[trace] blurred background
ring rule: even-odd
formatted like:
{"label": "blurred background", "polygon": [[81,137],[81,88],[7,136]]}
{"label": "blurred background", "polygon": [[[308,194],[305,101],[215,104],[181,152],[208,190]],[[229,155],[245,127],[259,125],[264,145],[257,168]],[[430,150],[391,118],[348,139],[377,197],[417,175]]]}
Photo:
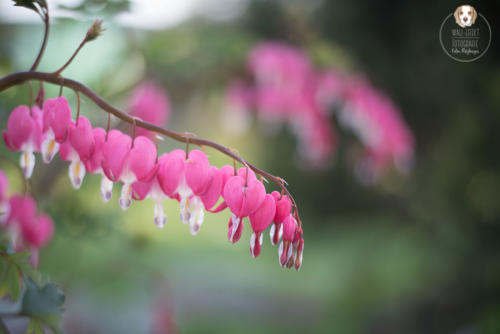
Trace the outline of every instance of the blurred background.
{"label": "blurred background", "polygon": [[[104,19],[105,34],[85,47],[64,74],[87,85],[111,103],[127,110],[131,93],[145,78],[155,82],[170,96],[171,112],[167,127],[177,131],[188,131],[236,149],[250,162],[287,180],[301,212],[305,242],[304,263],[299,273],[279,267],[277,248],[271,246],[266,232],[261,256],[255,261],[248,252],[249,227],[235,246],[226,241],[228,213],[208,214],[199,234],[193,238],[179,219],[177,202],[166,201],[167,225],[161,231],[154,225],[152,201],[134,202],[126,213],[118,205],[118,186],[110,203],[103,204],[98,194],[100,177],[88,174],[81,189],[74,192],[67,175],[67,164],[57,159],[48,167],[37,158],[32,184],[39,206],[53,217],[57,229],[53,241],[41,252],[40,269],[61,286],[67,295],[63,326],[68,333],[458,333],[500,333],[500,314],[500,72],[497,17],[500,10],[497,2],[470,3],[491,22],[493,39],[489,51],[473,63],[459,63],[446,56],[439,43],[439,26],[459,3],[447,0],[426,5],[392,1],[364,2],[359,0],[341,1],[186,0],[181,1],[49,0],[52,22],[47,51],[38,70],[51,72],[61,66],[77,47],[94,18]],[[247,55],[256,44],[268,40],[283,42],[302,50],[316,68],[335,68],[348,73],[360,73],[397,105],[416,142],[412,169],[405,173],[390,169],[373,184],[359,182],[351,162],[352,151],[361,144],[347,131],[342,130],[334,116],[327,118],[338,129],[336,151],[326,168],[309,169],[298,163],[296,138],[289,127],[281,127],[271,136],[254,117],[248,118],[249,131],[237,134],[224,123],[226,90],[231,81],[244,75]],[[0,76],[30,68],[40,45],[44,28],[36,14],[4,0],[0,1]],[[9,113],[16,105],[29,103],[29,87],[25,84],[0,93],[0,124],[4,130]],[[81,112],[96,125],[105,126],[107,115],[84,97]],[[210,149],[206,150],[212,165],[232,164],[230,159]],[[1,166],[11,176],[14,191],[22,192],[21,182],[12,166]],[[185,147],[167,138],[160,145],[162,152]],[[16,162],[19,157],[0,144],[0,154]],[[57,96],[59,88],[45,84],[47,98]],[[76,109],[75,95],[66,88],[62,93]],[[113,126],[125,128],[115,120]]]}

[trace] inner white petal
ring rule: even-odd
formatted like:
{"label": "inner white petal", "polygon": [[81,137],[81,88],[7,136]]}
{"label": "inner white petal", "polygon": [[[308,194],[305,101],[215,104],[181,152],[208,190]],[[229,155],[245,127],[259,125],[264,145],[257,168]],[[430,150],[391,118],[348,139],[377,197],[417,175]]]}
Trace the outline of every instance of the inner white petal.
{"label": "inner white petal", "polygon": [[77,155],[76,159],[73,159],[69,167],[69,176],[72,184],[75,189],[79,189],[81,186],[84,177],[86,173],[85,165],[81,162],[78,156]]}
{"label": "inner white petal", "polygon": [[104,174],[102,174],[100,191],[103,202],[108,202],[111,198],[112,196],[113,182],[107,178]]}
{"label": "inner white petal", "polygon": [[32,175],[34,169],[35,163],[35,157],[32,149],[30,150],[26,150],[22,152],[20,159],[20,165],[26,178],[30,178]]}

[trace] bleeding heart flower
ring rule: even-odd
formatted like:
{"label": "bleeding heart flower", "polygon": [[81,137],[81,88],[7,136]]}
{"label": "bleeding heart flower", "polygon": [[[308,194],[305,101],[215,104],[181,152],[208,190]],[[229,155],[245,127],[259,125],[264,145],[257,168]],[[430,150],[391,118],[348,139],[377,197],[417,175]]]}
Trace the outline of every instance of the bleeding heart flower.
{"label": "bleeding heart flower", "polygon": [[255,178],[252,178],[250,173],[248,171],[243,177],[239,175],[229,178],[224,187],[223,194],[224,199],[232,213],[231,217],[228,224],[228,239],[233,243],[237,242],[241,236],[242,228],[243,228],[242,221],[243,218],[248,216],[258,209],[264,200],[266,194],[263,184]]}
{"label": "bleeding heart flower", "polygon": [[212,181],[212,171],[207,156],[200,150],[191,150],[186,158],[186,152],[179,150],[175,150],[170,152],[164,162],[159,166],[158,173],[158,179],[163,190],[168,196],[173,197],[178,196],[180,201],[180,218],[183,223],[190,222],[190,230],[193,235],[198,232],[204,218],[204,207],[203,202],[200,196],[206,193]]}
{"label": "bleeding heart flower", "polygon": [[156,225],[160,228],[164,228],[167,219],[165,213],[164,214],[163,201],[168,197],[163,190],[160,184],[158,172],[162,166],[164,166],[166,161],[170,159],[168,154],[162,154],[158,159],[157,165],[156,172],[152,180],[147,182],[135,182],[132,186],[133,192],[132,197],[136,200],[142,200],[147,198],[151,198],[154,202],[154,221]]}
{"label": "bleeding heart flower", "polygon": [[[85,161],[85,168],[87,172],[92,173],[96,173],[101,174],[101,184],[100,191],[102,200],[106,202],[110,200],[112,195],[113,182],[106,177],[102,169],[103,151],[104,145],[106,141],[106,131],[101,128],[95,128],[92,130],[92,134],[94,142],[94,149],[89,159]],[[122,133],[117,130],[111,130],[107,136],[113,137],[115,133],[120,134]]]}
{"label": "bleeding heart flower", "polygon": [[298,227],[298,225],[294,217],[290,213],[283,221],[283,239],[280,244],[279,249],[279,258],[281,266],[284,267],[289,261],[292,257],[293,253],[292,241],[293,242],[296,235],[296,231]]}
{"label": "bleeding heart flower", "polygon": [[37,210],[36,208],[36,204],[32,197],[15,195],[9,199],[10,210],[6,220],[5,226],[11,239],[14,250],[21,250],[24,246],[24,244],[21,233],[21,227],[25,224],[29,224],[36,219]]}
{"label": "bleeding heart flower", "polygon": [[49,215],[43,214],[38,219],[26,221],[21,225],[21,231],[23,238],[28,244],[30,246],[34,248],[40,248],[47,244],[50,240],[53,234],[54,230],[54,225],[52,220]]}
{"label": "bleeding heart flower", "polygon": [[295,264],[295,268],[297,271],[300,270],[302,263],[303,256],[304,242],[303,238],[301,237],[298,242],[296,249]]}
{"label": "bleeding heart flower", "polygon": [[124,211],[130,207],[132,195],[131,187],[134,182],[139,181],[149,181],[154,177],[157,153],[155,144],[146,137],[142,136],[136,137],[133,141],[128,135],[122,134],[116,134],[108,137],[108,141],[104,144],[102,166],[104,172],[109,179],[114,182],[121,181],[123,184],[120,200],[120,206]]}
{"label": "bleeding heart flower", "polygon": [[286,195],[281,195],[278,191],[273,191],[271,194],[274,198],[276,202],[276,209],[275,216],[273,220],[274,224],[271,226],[270,233],[270,238],[272,245],[277,245],[279,242],[282,235],[282,223],[285,218],[290,214],[291,207],[291,203],[289,199]]}
{"label": "bleeding heart flower", "polygon": [[9,117],[7,125],[7,131],[3,131],[3,138],[8,149],[12,151],[22,151],[22,154],[20,158],[20,164],[26,178],[31,178],[35,164],[35,159],[34,152],[40,151],[41,141],[42,141],[41,114],[41,110],[37,107],[33,107],[31,111],[28,107],[22,105],[13,110]]}
{"label": "bleeding heart flower", "polygon": [[71,121],[71,110],[67,100],[63,97],[56,98],[48,99],[43,103],[43,132],[46,136],[42,144],[42,156],[45,163],[49,163],[59,150],[59,145],[65,141],[67,137],[68,127]]}
{"label": "bleeding heart flower", "polygon": [[94,145],[95,143],[92,128],[90,122],[87,118],[80,116],[78,119],[77,123],[71,122],[68,127],[68,138],[60,147],[60,154],[63,161],[71,161],[69,168],[69,176],[73,186],[76,190],[80,188],[86,172],[85,164],[92,156],[94,149]]}
{"label": "bleeding heart flower", "polygon": [[275,216],[276,210],[276,202],[274,197],[270,194],[266,194],[264,200],[258,209],[249,216],[249,218],[253,231],[250,241],[250,251],[253,257],[255,258],[259,256],[261,250],[262,240],[262,233],[269,225]]}

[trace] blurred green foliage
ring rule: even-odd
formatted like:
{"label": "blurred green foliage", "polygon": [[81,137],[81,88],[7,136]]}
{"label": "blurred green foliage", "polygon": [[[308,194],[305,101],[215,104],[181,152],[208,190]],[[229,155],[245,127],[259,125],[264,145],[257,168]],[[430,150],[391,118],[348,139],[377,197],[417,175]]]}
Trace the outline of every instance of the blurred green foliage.
{"label": "blurred green foliage", "polygon": [[[305,231],[304,267],[297,273],[279,269],[276,248],[270,246],[266,236],[261,256],[255,262],[248,253],[248,228],[239,244],[231,245],[226,241],[227,214],[209,215],[198,236],[192,238],[179,221],[176,202],[166,203],[167,227],[158,231],[152,221],[152,202],[134,203],[126,213],[119,210],[116,191],[111,204],[101,204],[98,194],[98,176],[87,176],[80,191],[71,190],[64,163],[37,164],[32,185],[43,209],[51,214],[57,224],[55,240],[41,255],[41,267],[69,294],[65,325],[70,333],[149,333],[152,315],[162,310],[156,303],[160,299],[181,333],[268,333],[285,332],[354,333],[500,333],[500,164],[498,128],[500,124],[500,47],[494,40],[500,33],[494,14],[500,12],[497,2],[479,2],[476,7],[492,24],[494,42],[484,57],[470,64],[457,63],[443,54],[438,39],[439,24],[458,5],[452,1],[418,4],[393,1],[251,1],[243,16],[232,22],[215,22],[197,17],[165,31],[140,31],[117,26],[111,17],[105,23],[106,33],[84,49],[64,74],[85,83],[116,105],[126,108],[127,92],[145,76],[156,80],[168,91],[174,106],[170,129],[191,132],[238,149],[241,154],[264,169],[285,178],[300,207]],[[297,168],[293,135],[283,130],[275,137],[264,136],[255,126],[250,133],[239,137],[225,132],[221,124],[222,95],[229,80],[242,73],[247,51],[255,42],[268,39],[283,40],[306,49],[320,67],[339,67],[348,71],[363,73],[399,105],[417,140],[416,166],[408,176],[391,173],[377,186],[364,187],[355,180],[349,159],[355,139],[341,134],[339,150],[332,168],[321,172],[308,172]],[[77,9],[90,17],[88,24],[62,19],[55,25],[40,70],[52,71],[65,61],[78,44],[96,13],[92,8],[105,8],[111,15],[129,6],[128,1],[84,1]],[[42,26],[3,25],[0,31],[0,75],[28,68],[36,55]],[[29,88],[25,85],[0,93],[0,123],[4,125],[10,110],[19,103],[27,103]],[[96,125],[105,125],[106,115],[86,99],[81,110]],[[213,151],[208,151],[211,162],[219,166],[232,162]],[[182,146],[167,140],[159,145],[163,151]],[[18,157],[2,146],[0,153],[16,161]],[[47,96],[56,96],[58,88],[47,86]],[[63,91],[75,106],[72,92]],[[2,166],[15,179],[15,171]],[[20,183],[14,180],[14,188],[20,191]]]}

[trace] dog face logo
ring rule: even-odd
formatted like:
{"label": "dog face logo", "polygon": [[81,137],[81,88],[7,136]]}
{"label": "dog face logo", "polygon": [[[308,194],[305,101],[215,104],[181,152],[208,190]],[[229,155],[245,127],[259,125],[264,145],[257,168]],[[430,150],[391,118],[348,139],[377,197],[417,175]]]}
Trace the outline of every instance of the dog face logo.
{"label": "dog face logo", "polygon": [[472,6],[468,5],[464,5],[460,6],[455,10],[454,15],[456,22],[459,26],[463,28],[472,26],[475,22],[477,17],[477,13],[476,11]]}

